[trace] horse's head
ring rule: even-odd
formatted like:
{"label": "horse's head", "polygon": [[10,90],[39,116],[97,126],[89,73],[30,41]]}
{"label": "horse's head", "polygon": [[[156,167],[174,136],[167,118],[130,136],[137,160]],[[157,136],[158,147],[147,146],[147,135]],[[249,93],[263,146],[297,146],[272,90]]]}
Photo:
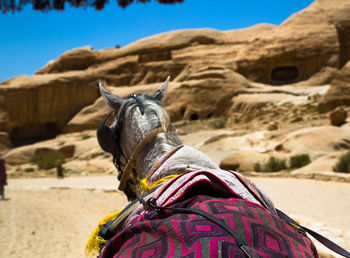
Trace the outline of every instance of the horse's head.
{"label": "horse's head", "polygon": [[[166,91],[169,80],[169,76],[158,90],[152,93],[136,94],[132,94],[126,98],[122,98],[109,92],[100,84],[100,91],[111,112],[109,114],[99,128],[97,134],[99,143],[102,149],[113,155],[113,161],[119,172],[118,178],[120,181],[119,189],[124,191],[129,198],[133,198],[133,189],[138,180],[144,178],[155,161],[163,154],[175,146],[181,144],[172,131],[169,117],[165,111],[160,105],[160,103]],[[114,111],[115,118],[113,124],[109,126],[105,124],[106,120]]]}

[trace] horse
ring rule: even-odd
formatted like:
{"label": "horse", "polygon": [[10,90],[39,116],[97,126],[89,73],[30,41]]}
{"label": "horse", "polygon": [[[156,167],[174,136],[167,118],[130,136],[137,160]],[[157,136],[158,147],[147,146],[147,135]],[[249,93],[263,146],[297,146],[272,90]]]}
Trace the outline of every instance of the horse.
{"label": "horse", "polygon": [[[110,111],[98,129],[97,136],[99,144],[103,150],[113,155],[113,162],[118,170],[119,190],[123,191],[131,203],[122,211],[105,220],[95,231],[95,239],[99,245],[100,257],[318,257],[317,251],[313,243],[307,235],[305,229],[276,209],[270,197],[250,179],[235,171],[223,170],[206,155],[192,147],[184,145],[177,136],[167,113],[161,104],[169,84],[169,76],[159,89],[151,93],[135,94],[122,98],[106,90],[100,82],[100,91]],[[113,122],[110,126],[105,123],[114,112]]]}

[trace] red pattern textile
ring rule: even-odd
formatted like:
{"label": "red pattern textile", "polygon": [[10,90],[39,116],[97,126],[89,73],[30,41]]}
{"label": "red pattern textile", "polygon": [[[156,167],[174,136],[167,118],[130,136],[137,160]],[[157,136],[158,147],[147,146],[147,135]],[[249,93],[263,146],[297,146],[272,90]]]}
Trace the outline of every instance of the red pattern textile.
{"label": "red pattern textile", "polygon": [[[206,184],[206,188],[198,189],[199,194],[205,193],[209,190],[215,192],[220,193],[220,196],[236,197],[247,200],[251,202],[259,204],[269,209],[272,213],[277,214],[272,202],[267,202],[271,205],[267,205],[261,196],[254,187],[255,185],[250,184],[249,188],[239,180],[244,176],[238,176],[239,173],[231,171],[219,170],[198,170],[185,173],[165,183],[154,192],[152,196],[156,199],[159,206],[169,206],[181,198],[188,192],[193,192],[197,184]],[[140,216],[144,211],[144,207],[140,204],[129,216],[124,226],[130,225],[134,219]]]}
{"label": "red pattern textile", "polygon": [[[200,215],[196,214],[175,213],[170,211],[162,212],[150,210],[136,219],[131,226],[127,227],[110,240],[102,252],[101,257],[226,257],[245,257],[245,255],[237,245],[234,239],[222,228],[215,223],[206,219]],[[240,237],[246,241],[256,255],[260,257],[318,257],[316,249],[310,239],[298,232],[291,226],[262,206],[248,201],[233,197],[220,198],[206,195],[187,196],[171,206],[173,207],[190,208],[203,211],[214,216],[236,232]]]}

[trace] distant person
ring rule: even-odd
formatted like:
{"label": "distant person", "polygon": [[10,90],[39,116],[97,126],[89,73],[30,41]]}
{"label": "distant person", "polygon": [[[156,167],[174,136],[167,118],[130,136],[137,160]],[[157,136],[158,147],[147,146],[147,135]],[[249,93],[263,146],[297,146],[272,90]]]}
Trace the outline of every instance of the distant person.
{"label": "distant person", "polygon": [[56,165],[57,178],[62,179],[64,178],[63,170],[62,165],[59,161]]}
{"label": "distant person", "polygon": [[1,156],[0,159],[0,194],[3,201],[5,199],[4,186],[7,185],[7,181],[6,180],[7,178],[5,165],[5,161]]}

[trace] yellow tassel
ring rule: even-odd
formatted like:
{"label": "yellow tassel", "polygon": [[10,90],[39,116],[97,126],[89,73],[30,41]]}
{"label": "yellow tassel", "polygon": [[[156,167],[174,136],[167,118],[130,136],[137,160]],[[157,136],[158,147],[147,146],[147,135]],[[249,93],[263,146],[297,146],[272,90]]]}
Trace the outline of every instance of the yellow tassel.
{"label": "yellow tassel", "polygon": [[158,185],[163,183],[168,180],[180,176],[177,174],[173,174],[175,175],[171,175],[164,177],[153,183],[149,184],[148,183],[146,179],[147,178],[140,180],[139,186],[139,190],[143,193],[144,193],[152,189]]}
{"label": "yellow tassel", "polygon": [[[92,233],[86,245],[85,250],[85,255],[88,256],[95,256],[99,254],[100,248],[100,243],[106,244],[107,241],[102,238],[98,236],[98,234],[101,228],[109,221],[113,220],[119,215],[120,211],[116,212],[117,213],[107,215],[99,224]],[[180,176],[177,174],[173,175],[170,175],[163,178],[153,183],[149,184],[148,184],[146,179],[145,178],[141,180],[140,181],[139,188],[142,193],[144,193],[150,190],[158,185],[163,183],[168,180]]]}
{"label": "yellow tassel", "polygon": [[99,222],[99,224],[94,230],[89,238],[85,248],[85,255],[90,257],[98,255],[100,250],[100,243],[106,243],[106,240],[97,235],[102,227],[109,221],[113,220],[118,216],[121,211],[119,211],[117,212],[112,214],[108,214],[103,220]]}

